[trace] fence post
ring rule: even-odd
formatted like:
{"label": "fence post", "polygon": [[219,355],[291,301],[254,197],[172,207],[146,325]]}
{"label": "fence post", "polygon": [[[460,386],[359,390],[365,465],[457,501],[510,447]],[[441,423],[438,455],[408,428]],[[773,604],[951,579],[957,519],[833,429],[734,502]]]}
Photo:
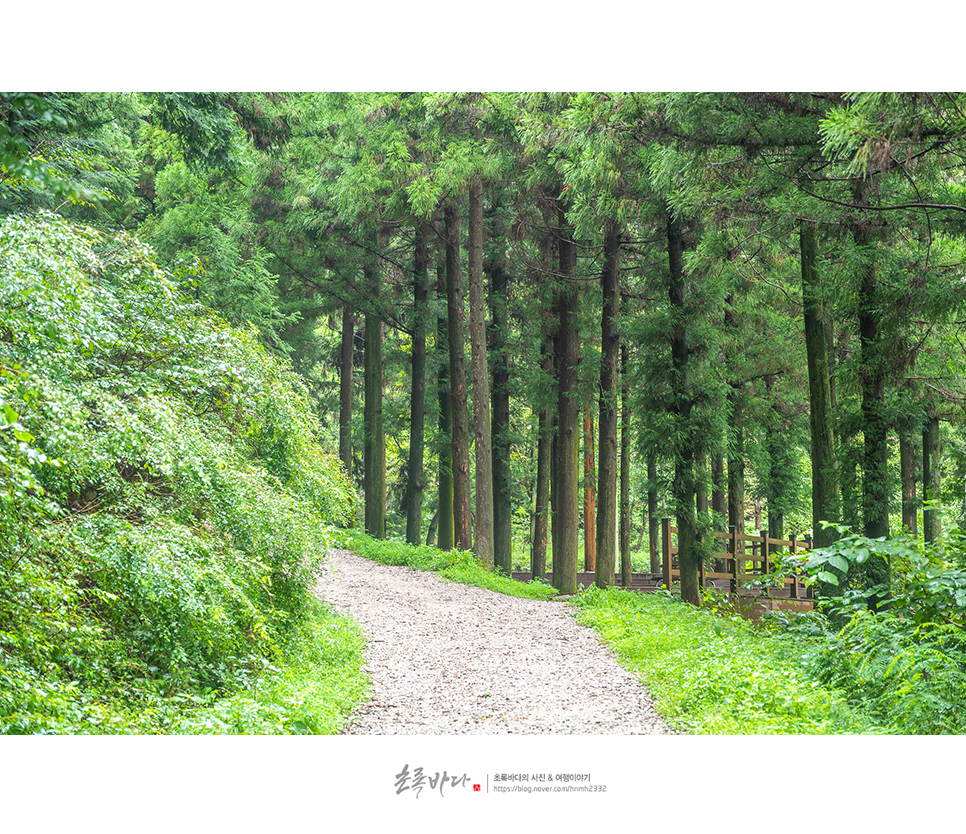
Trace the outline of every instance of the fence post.
{"label": "fence post", "polygon": [[662,536],[662,565],[663,579],[666,589],[671,590],[671,566],[670,543],[670,518],[664,518],[661,520]]}
{"label": "fence post", "polygon": [[[804,541],[806,550],[811,551],[812,547],[812,538],[811,533],[805,537]],[[810,599],[814,599],[814,585],[809,585],[806,589],[806,598]]]}
{"label": "fence post", "polygon": [[[798,598],[799,594],[799,581],[797,570],[793,572],[792,583],[790,589],[790,598]],[[790,538],[792,553],[797,554],[798,550],[797,539],[793,534]]]}
{"label": "fence post", "polygon": [[732,526],[731,531],[731,545],[732,567],[731,594],[738,594],[739,585],[738,580],[739,569],[738,564],[738,531],[737,526]]}
{"label": "fence post", "polygon": [[[760,530],[760,535],[762,540],[761,549],[761,574],[766,575],[770,572],[769,561],[770,550],[768,534],[768,530]],[[763,594],[766,596],[771,596],[770,588],[763,585]]]}

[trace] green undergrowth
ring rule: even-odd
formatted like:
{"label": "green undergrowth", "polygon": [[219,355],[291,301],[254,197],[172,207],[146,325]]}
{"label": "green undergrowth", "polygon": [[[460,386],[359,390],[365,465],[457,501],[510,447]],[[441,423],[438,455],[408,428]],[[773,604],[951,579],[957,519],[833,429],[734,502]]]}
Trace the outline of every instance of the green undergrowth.
{"label": "green undergrowth", "polygon": [[[918,542],[906,535],[871,539],[838,526],[838,539],[829,547],[814,551],[805,559],[805,569],[838,591],[822,600],[821,613],[807,619],[791,618],[783,629],[811,646],[802,658],[812,676],[845,692],[850,700],[896,734],[966,734],[966,533],[952,524],[937,543]],[[868,566],[878,561],[889,564],[889,584],[870,583]]]}
{"label": "green undergrowth", "polygon": [[887,611],[875,613],[859,609],[842,628],[829,627],[827,620],[817,622],[809,641],[810,649],[802,655],[803,665],[814,678],[835,687],[847,695],[848,699],[893,733],[923,735],[966,734],[966,637],[960,627],[946,623],[926,623],[918,625]]}
{"label": "green undergrowth", "polygon": [[10,733],[327,732],[364,685],[353,626],[316,606],[313,590],[332,526],[352,523],[354,493],[337,459],[322,450],[322,432],[303,386],[288,364],[268,354],[252,332],[232,328],[181,291],[175,279],[157,267],[150,249],[127,235],[101,232],[43,215],[6,217],[0,223],[0,576],[0,731]]}
{"label": "green undergrowth", "polygon": [[369,696],[370,682],[363,672],[365,637],[355,622],[337,614],[321,603],[312,601],[310,614],[290,634],[278,661],[266,667],[250,688],[243,689],[228,697],[205,699],[195,695],[188,698],[190,710],[179,710],[168,731],[187,734],[336,734],[348,715]]}
{"label": "green undergrowth", "polygon": [[432,571],[451,581],[483,588],[507,595],[531,599],[546,600],[556,597],[556,590],[547,584],[539,582],[526,583],[515,580],[497,571],[486,571],[472,553],[457,550],[443,551],[428,545],[415,546],[401,541],[375,539],[363,533],[353,530],[340,530],[333,533],[333,543],[366,558],[383,564],[405,566],[415,570]]}
{"label": "green undergrowth", "polygon": [[623,590],[589,588],[573,599],[579,622],[594,628],[615,651],[621,663],[639,676],[656,701],[659,712],[678,730],[697,734],[848,734],[882,732],[871,719],[850,706],[842,693],[808,675],[801,661],[804,643],[771,635],[738,618],[722,617],[665,594],[634,594]]}

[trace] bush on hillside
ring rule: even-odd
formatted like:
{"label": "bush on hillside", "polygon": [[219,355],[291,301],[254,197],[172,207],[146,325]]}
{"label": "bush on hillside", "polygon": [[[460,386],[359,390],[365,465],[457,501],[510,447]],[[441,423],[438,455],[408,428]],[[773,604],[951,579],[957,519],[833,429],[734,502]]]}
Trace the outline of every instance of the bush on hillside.
{"label": "bush on hillside", "polygon": [[224,693],[246,686],[272,659],[302,617],[316,568],[325,552],[325,528],[352,522],[354,493],[336,458],[321,450],[320,429],[297,375],[261,347],[252,333],[233,329],[180,291],[173,279],[156,266],[150,248],[125,234],[106,234],[44,214],[0,219],[0,571],[0,730],[19,732],[77,732],[152,728],[152,711],[161,711],[159,700],[190,689]]}

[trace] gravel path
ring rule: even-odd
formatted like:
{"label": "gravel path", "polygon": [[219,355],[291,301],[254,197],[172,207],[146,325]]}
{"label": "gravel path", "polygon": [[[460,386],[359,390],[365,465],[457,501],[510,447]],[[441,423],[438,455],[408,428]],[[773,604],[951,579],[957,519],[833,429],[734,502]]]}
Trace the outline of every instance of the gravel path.
{"label": "gravel path", "polygon": [[374,698],[354,714],[343,733],[393,735],[426,734],[665,734],[671,732],[654,711],[651,700],[634,675],[622,668],[590,628],[577,625],[570,609],[564,603],[525,600],[442,580],[435,574],[375,563],[343,550],[335,550],[317,589],[320,596],[359,623],[369,638],[366,669],[374,684]]}

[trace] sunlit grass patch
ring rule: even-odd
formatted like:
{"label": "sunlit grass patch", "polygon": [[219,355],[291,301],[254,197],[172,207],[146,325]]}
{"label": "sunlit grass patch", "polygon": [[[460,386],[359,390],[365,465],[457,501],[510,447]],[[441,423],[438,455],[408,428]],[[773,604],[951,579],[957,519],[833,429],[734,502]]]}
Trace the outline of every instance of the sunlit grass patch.
{"label": "sunlit grass patch", "polygon": [[318,602],[284,648],[282,662],[272,665],[263,672],[254,687],[184,715],[171,730],[180,733],[304,734],[336,734],[348,715],[365,700],[370,690],[370,681],[363,671],[365,638],[361,630],[354,621],[337,614]]}
{"label": "sunlit grass patch", "polygon": [[655,699],[660,713],[674,726],[686,732],[708,734],[818,734],[875,732],[874,723],[849,707],[841,693],[810,678],[795,661],[795,647],[790,642],[765,634],[740,619],[723,618],[660,594],[634,594],[618,589],[603,591],[592,587],[574,598],[578,621],[597,630],[625,667],[637,673]]}

